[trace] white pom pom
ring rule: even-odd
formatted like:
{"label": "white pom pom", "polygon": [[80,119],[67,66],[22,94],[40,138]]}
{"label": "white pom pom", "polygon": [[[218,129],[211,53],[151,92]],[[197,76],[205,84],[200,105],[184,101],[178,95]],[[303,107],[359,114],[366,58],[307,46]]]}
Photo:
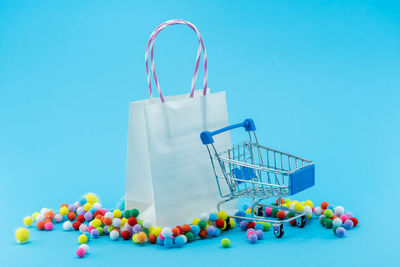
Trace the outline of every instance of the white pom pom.
{"label": "white pom pom", "polygon": [[54,217],[54,221],[57,223],[59,223],[63,221],[63,216],[60,214],[56,214]]}
{"label": "white pom pom", "polygon": [[179,235],[184,239],[184,243],[187,243],[187,237],[184,235]]}
{"label": "white pom pom", "polygon": [[173,235],[172,231],[169,227],[165,227],[161,230],[163,231],[161,232],[163,237],[171,237]]}
{"label": "white pom pom", "polygon": [[292,203],[290,206],[290,210],[294,210],[294,207],[296,203]]}
{"label": "white pom pom", "polygon": [[148,220],[143,220],[142,224],[144,228],[150,228],[151,226],[151,222]]}
{"label": "white pom pom", "polygon": [[109,218],[113,219],[114,217],[112,212],[106,212],[104,216],[105,218]]}
{"label": "white pom pom", "polygon": [[119,228],[121,225],[121,219],[117,218],[114,218],[112,222],[112,225],[115,227]]}
{"label": "white pom pom", "polygon": [[308,217],[310,214],[312,214],[312,208],[309,206],[304,206],[303,211]]}
{"label": "white pom pom", "polygon": [[342,220],[339,218],[335,218],[332,222],[333,226],[341,226],[342,224]]}
{"label": "white pom pom", "polygon": [[202,213],[199,218],[200,218],[200,220],[207,222],[209,219],[209,214],[205,213]]}
{"label": "white pom pom", "polygon": [[68,220],[69,221],[65,221],[63,225],[63,229],[66,231],[70,231],[72,228],[73,227],[71,222]]}
{"label": "white pom pom", "polygon": [[336,206],[334,209],[334,214],[339,217],[344,214],[344,208],[341,206]]}
{"label": "white pom pom", "polygon": [[102,207],[101,203],[97,202],[93,204],[93,208],[95,208],[97,210],[101,209]]}
{"label": "white pom pom", "polygon": [[111,240],[117,240],[119,239],[119,235],[118,231],[114,230],[112,230],[109,235]]}
{"label": "white pom pom", "polygon": [[89,251],[90,250],[88,245],[86,244],[82,244],[78,247],[81,248],[83,248],[87,254]]}
{"label": "white pom pom", "polygon": [[314,209],[314,213],[316,216],[320,216],[322,213],[322,208],[320,207],[315,207]]}
{"label": "white pom pom", "polygon": [[45,216],[41,214],[39,214],[36,216],[36,220],[34,221],[38,222],[43,221],[45,220]]}
{"label": "white pom pom", "polygon": [[47,208],[42,208],[40,214],[41,212],[41,215],[45,216],[45,214],[50,210]]}

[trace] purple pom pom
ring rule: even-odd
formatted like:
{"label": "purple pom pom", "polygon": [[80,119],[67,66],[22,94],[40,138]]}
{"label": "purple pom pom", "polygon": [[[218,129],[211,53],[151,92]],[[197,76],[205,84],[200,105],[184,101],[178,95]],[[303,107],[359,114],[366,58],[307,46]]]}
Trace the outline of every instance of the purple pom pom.
{"label": "purple pom pom", "polygon": [[85,213],[85,211],[83,207],[78,207],[76,211],[77,213],[77,215],[84,215]]}
{"label": "purple pom pom", "polygon": [[257,236],[258,240],[262,240],[264,235],[263,231],[261,230],[256,230],[255,233]]}
{"label": "purple pom pom", "polygon": [[351,220],[346,220],[343,225],[345,227],[343,228],[350,229],[353,227],[353,221]]}
{"label": "purple pom pom", "polygon": [[69,212],[75,212],[77,208],[74,204],[72,204],[68,206]]}
{"label": "purple pom pom", "polygon": [[257,242],[258,238],[256,234],[254,233],[250,233],[248,236],[248,241],[253,244]]}
{"label": "purple pom pom", "polygon": [[93,218],[93,216],[92,212],[88,211],[84,214],[84,217],[86,221],[91,221]]}
{"label": "purple pom pom", "polygon": [[342,227],[338,227],[336,230],[336,235],[339,237],[344,237],[346,233],[346,230]]}
{"label": "purple pom pom", "polygon": [[98,238],[99,236],[100,235],[98,230],[96,229],[92,229],[90,233],[92,238]]}
{"label": "purple pom pom", "polygon": [[245,231],[246,229],[247,231],[247,226],[248,222],[246,221],[241,221],[240,224],[241,229]]}
{"label": "purple pom pom", "polygon": [[134,233],[138,233],[142,231],[142,228],[140,224],[135,224],[137,225],[133,226],[133,228],[132,228]]}
{"label": "purple pom pom", "polygon": [[211,227],[210,225],[207,229],[207,234],[210,235],[214,235],[215,233],[215,227],[211,225]]}
{"label": "purple pom pom", "polygon": [[345,212],[344,216],[345,214],[349,219],[353,217],[353,214],[350,212]]}

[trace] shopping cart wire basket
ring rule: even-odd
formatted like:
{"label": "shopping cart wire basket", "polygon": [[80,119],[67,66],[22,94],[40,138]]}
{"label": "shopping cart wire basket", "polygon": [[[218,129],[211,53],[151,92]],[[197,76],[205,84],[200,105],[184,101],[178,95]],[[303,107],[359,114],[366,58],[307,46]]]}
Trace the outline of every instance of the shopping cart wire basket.
{"label": "shopping cart wire basket", "polygon": [[[280,210],[288,211],[288,208],[280,205],[282,197],[293,195],[315,185],[315,167],[312,161],[287,153],[261,145],[259,143],[255,133],[256,127],[252,119],[247,119],[242,122],[219,129],[212,132],[208,131],[203,131],[200,135],[201,140],[208,150],[222,201],[217,204],[217,209],[220,210],[221,205],[234,199],[241,198],[252,198],[253,202],[251,210],[253,211],[252,218],[253,220],[273,223],[274,233],[276,237],[282,237],[284,233],[283,228],[283,223],[289,222],[295,220],[299,227],[303,227],[306,223],[306,213],[294,211],[296,216],[282,220],[276,220],[263,216],[263,212],[266,207],[278,208]],[[243,127],[248,134],[249,139],[234,145],[226,151],[218,152],[214,144],[214,136],[230,130]],[[272,197],[279,199],[277,207],[261,203],[262,201]],[[229,217],[241,220],[249,220],[249,217],[230,215]],[[226,223],[229,224],[229,218]]]}

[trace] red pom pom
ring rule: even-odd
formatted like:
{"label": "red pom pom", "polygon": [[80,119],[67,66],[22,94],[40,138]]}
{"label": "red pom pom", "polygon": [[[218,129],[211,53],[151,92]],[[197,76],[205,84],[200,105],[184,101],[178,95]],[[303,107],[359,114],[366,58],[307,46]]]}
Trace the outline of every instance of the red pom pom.
{"label": "red pom pom", "polygon": [[68,208],[68,205],[64,203],[64,204],[61,205],[60,208],[64,207],[64,206]]}
{"label": "red pom pom", "polygon": [[67,216],[68,220],[72,221],[75,220],[76,216],[77,215],[73,212],[69,212]]}
{"label": "red pom pom", "polygon": [[296,220],[292,220],[288,222],[290,223],[289,224],[292,226],[296,226],[297,225]]}
{"label": "red pom pom", "polygon": [[220,228],[221,230],[224,226],[224,221],[221,219],[217,219],[215,222],[216,227]]}
{"label": "red pom pom", "polygon": [[103,215],[101,211],[100,210],[96,210],[93,215],[96,219],[97,215]]}
{"label": "red pom pom", "polygon": [[135,226],[137,224],[137,220],[136,217],[130,217],[128,220],[128,224],[131,226]]}
{"label": "red pom pom", "polygon": [[121,233],[121,237],[125,240],[129,240],[131,236],[131,233],[128,231],[124,231]]}
{"label": "red pom pom", "polygon": [[337,216],[333,215],[329,218],[332,220],[334,220],[335,218],[339,218]]}
{"label": "red pom pom", "polygon": [[107,225],[108,226],[112,224],[112,219],[108,217],[104,218],[103,221],[104,225]]}
{"label": "red pom pom", "polygon": [[178,226],[175,227],[178,228],[180,230],[180,234],[184,233],[183,232],[183,228],[182,227],[178,225]]}
{"label": "red pom pom", "polygon": [[186,224],[183,224],[182,227],[184,233],[187,233],[191,231],[191,229],[190,225]]}
{"label": "red pom pom", "polygon": [[78,220],[76,221],[72,224],[72,225],[75,230],[79,230],[79,228],[81,224]]}
{"label": "red pom pom", "polygon": [[45,222],[43,221],[39,221],[36,226],[37,226],[37,227],[39,230],[43,230],[44,228]]}
{"label": "red pom pom", "polygon": [[323,210],[326,210],[329,204],[329,203],[325,201],[320,204],[322,205],[320,205]]}
{"label": "red pom pom", "polygon": [[207,235],[207,233],[206,229],[201,229],[203,230],[200,230],[199,234],[198,234],[201,239],[205,239]]}
{"label": "red pom pom", "polygon": [[151,234],[148,239],[151,244],[152,244],[156,243],[157,239],[157,237],[153,234]]}
{"label": "red pom pom", "polygon": [[353,227],[356,227],[358,224],[358,219],[354,217],[350,218],[350,219],[353,223]]}
{"label": "red pom pom", "polygon": [[277,216],[277,217],[279,220],[283,220],[284,219],[286,215],[285,211],[282,210],[278,211]]}
{"label": "red pom pom", "polygon": [[251,223],[250,221],[247,225],[247,229],[254,228],[256,223],[253,221]]}
{"label": "red pom pom", "polygon": [[82,215],[78,215],[76,218],[77,221],[81,223],[83,223],[85,221],[85,217]]}
{"label": "red pom pom", "polygon": [[172,228],[171,230],[173,234],[175,237],[180,235],[180,230],[179,229],[175,227],[176,228]]}

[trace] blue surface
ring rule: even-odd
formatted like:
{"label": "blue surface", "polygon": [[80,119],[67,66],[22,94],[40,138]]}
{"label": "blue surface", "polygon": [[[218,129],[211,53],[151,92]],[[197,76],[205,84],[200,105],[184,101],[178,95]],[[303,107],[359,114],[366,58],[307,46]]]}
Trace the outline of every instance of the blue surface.
{"label": "blue surface", "polygon": [[[2,215],[1,266],[87,266],[125,263],[126,257],[141,265],[151,262],[163,266],[182,263],[194,265],[231,265],[261,263],[271,266],[315,265],[368,266],[400,265],[400,261],[396,254],[400,249],[397,205],[400,182],[399,152],[400,120],[400,4],[396,1],[220,1],[94,1],[2,1],[0,5],[0,202]],[[84,192],[92,191],[99,194],[105,206],[113,206],[124,193],[126,146],[129,102],[148,97],[144,63],[144,52],[149,35],[158,24],[172,18],[184,18],[195,24],[203,35],[209,58],[209,86],[215,91],[226,90],[230,123],[239,121],[244,117],[252,117],[257,123],[257,131],[260,142],[279,149],[312,159],[316,165],[316,186],[295,196],[301,200],[310,199],[317,203],[326,200],[351,210],[360,220],[360,225],[342,239],[335,238],[331,230],[324,229],[315,221],[301,229],[287,227],[283,240],[276,240],[270,232],[260,244],[249,245],[240,231],[227,235],[232,241],[232,249],[219,249],[220,238],[197,242],[180,249],[166,250],[158,246],[137,247],[130,242],[112,242],[105,238],[90,242],[91,255],[82,260],[76,260],[77,234],[59,231],[60,225],[52,232],[31,231],[30,244],[20,246],[14,242],[13,230],[22,224],[22,218],[43,207],[57,208],[62,203],[76,201]],[[197,40],[191,31],[181,25],[162,32],[157,40],[155,57],[160,83],[165,96],[189,92],[197,45]],[[233,133],[236,141],[242,139],[244,133]]]}

